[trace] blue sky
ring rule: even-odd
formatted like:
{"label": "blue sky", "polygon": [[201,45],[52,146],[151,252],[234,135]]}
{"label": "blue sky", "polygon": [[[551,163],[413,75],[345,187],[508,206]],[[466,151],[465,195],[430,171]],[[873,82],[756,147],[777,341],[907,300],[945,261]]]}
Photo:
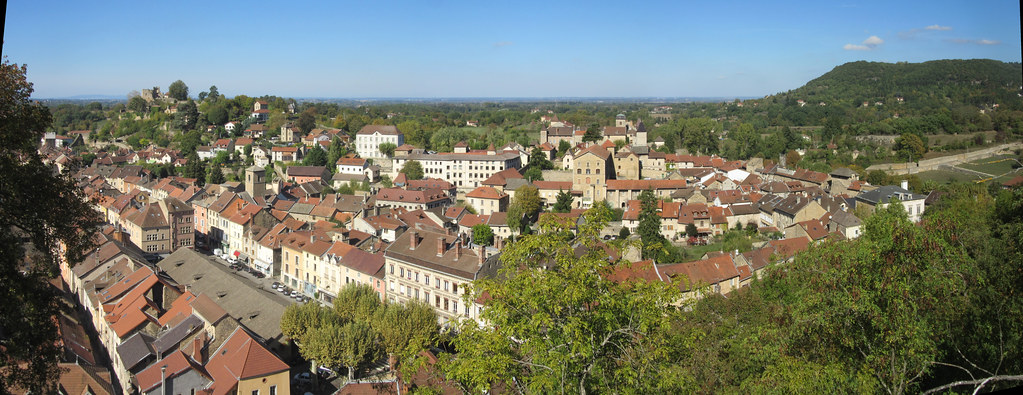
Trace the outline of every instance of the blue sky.
{"label": "blue sky", "polygon": [[84,95],[125,95],[130,91],[184,80],[193,96],[214,84],[225,95],[312,97],[712,97],[761,96],[795,88],[843,63],[859,60],[892,62],[982,58],[1021,62],[1019,1],[778,1],[632,2],[430,1],[243,1],[93,1],[9,0],[2,53],[12,62],[26,64],[38,98]]}

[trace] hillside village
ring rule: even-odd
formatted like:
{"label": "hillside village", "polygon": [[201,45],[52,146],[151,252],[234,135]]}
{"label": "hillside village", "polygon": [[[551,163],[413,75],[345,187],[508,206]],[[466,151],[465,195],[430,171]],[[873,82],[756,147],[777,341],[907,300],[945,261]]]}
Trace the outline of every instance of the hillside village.
{"label": "hillside village", "polygon": [[[463,140],[449,152],[430,151],[406,143],[403,131],[392,125],[365,125],[352,136],[339,129],[315,128],[305,132],[292,123],[284,124],[271,143],[265,134],[266,102],[256,101],[241,138],[218,138],[194,149],[199,160],[210,160],[225,152],[251,162],[240,181],[207,184],[180,175],[157,176],[145,163],[187,167],[189,159],[168,147],[120,148],[97,153],[92,162],[77,167],[73,146],[91,144],[89,131],[73,131],[66,136],[48,133],[41,142],[40,154],[60,169],[75,168],[75,178],[107,225],[95,237],[98,246],[85,262],[61,268],[68,292],[89,312],[101,343],[79,353],[96,355],[104,350],[114,370],[109,378],[127,393],[156,393],[162,387],[206,393],[289,393],[297,388],[291,374],[301,359],[295,345],[281,333],[280,318],[288,304],[315,302],[330,306],[346,284],[368,284],[383,301],[402,303],[416,298],[433,307],[441,325],[451,329],[459,320],[481,320],[485,299],[466,300],[466,284],[498,274],[502,249],[546,215],[580,225],[585,210],[604,203],[619,214],[602,233],[604,240],[638,238],[643,192],[654,194],[661,236],[677,247],[721,246],[688,260],[659,261],[634,248],[620,252],[632,265],[616,274],[620,279],[642,278],[678,286],[684,300],[738,291],[772,265],[782,264],[817,243],[859,237],[862,215],[897,199],[917,222],[935,197],[912,193],[907,185],[870,185],[847,167],[824,173],[786,165],[784,159],[730,160],[716,156],[658,152],[662,139],[649,140],[645,122],[618,115],[613,125],[602,125],[597,141],[583,141],[588,130],[547,115],[538,142],[472,149]],[[301,160],[315,151],[329,151],[332,144],[342,144],[348,153],[328,166],[302,166]],[[742,250],[725,248],[718,239],[739,232],[753,247]],[[520,209],[527,198],[539,199],[538,212],[530,213]],[[230,122],[222,126],[229,131],[241,122]]]}

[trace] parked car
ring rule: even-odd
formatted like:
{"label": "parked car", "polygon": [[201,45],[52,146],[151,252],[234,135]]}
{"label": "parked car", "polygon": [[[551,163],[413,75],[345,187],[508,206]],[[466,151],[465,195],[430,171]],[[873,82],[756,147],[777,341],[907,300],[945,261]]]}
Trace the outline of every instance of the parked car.
{"label": "parked car", "polygon": [[295,298],[299,297],[299,293],[296,291],[291,291],[290,296],[290,297]]}
{"label": "parked car", "polygon": [[223,253],[222,249],[218,248],[216,248],[215,250],[214,248],[213,254],[218,257],[222,256],[223,254]]}
{"label": "parked car", "polygon": [[265,274],[261,272],[257,271],[254,271],[253,274],[254,277],[259,278],[265,278]]}
{"label": "parked car", "polygon": [[280,283],[275,281],[275,282],[272,283],[272,288],[276,290],[281,285]]}

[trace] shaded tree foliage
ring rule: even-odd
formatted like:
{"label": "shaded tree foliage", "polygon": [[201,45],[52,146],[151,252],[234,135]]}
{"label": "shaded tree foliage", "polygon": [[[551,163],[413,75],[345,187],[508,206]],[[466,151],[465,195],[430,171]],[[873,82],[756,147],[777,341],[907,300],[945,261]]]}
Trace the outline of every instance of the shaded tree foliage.
{"label": "shaded tree foliage", "polygon": [[17,389],[34,393],[56,393],[54,377],[59,377],[57,363],[62,353],[55,318],[60,312],[57,289],[51,286],[47,280],[58,275],[61,262],[67,262],[71,265],[81,261],[93,246],[92,235],[101,222],[89,202],[68,172],[60,173],[42,162],[36,151],[36,145],[51,122],[48,109],[31,101],[32,85],[25,79],[26,68],[3,61],[0,65],[0,299],[0,388]]}

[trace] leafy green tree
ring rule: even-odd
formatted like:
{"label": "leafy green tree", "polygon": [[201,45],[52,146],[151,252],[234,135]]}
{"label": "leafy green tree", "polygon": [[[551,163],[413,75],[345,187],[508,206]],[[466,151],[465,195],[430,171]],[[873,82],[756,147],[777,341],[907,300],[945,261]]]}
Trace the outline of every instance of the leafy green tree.
{"label": "leafy green tree", "polygon": [[393,183],[390,177],[391,176],[386,175],[381,175],[381,179],[380,182],[383,187],[388,188],[392,187]]}
{"label": "leafy green tree", "polygon": [[206,179],[206,167],[194,152],[185,158],[187,159],[183,175],[187,178],[195,178],[197,186],[204,186]]}
{"label": "leafy green tree", "polygon": [[315,107],[310,107],[301,113],[295,125],[304,133],[308,133],[314,129],[316,125],[315,122],[316,114],[317,116]]}
{"label": "leafy green tree", "polygon": [[532,151],[529,157],[528,165],[531,167],[538,168],[541,170],[549,170],[554,168],[553,163],[547,158],[547,154],[542,151],[539,147],[535,147]]}
{"label": "leafy green tree", "polygon": [[327,154],[324,150],[317,147],[313,147],[308,150],[302,160],[302,164],[305,166],[327,166]]}
{"label": "leafy green tree", "polygon": [[631,234],[631,233],[628,228],[623,226],[620,230],[618,236],[619,239],[627,239]]}
{"label": "leafy green tree", "polygon": [[517,207],[525,219],[527,225],[534,223],[542,206],[542,201],[540,198],[537,188],[530,185],[523,185],[516,189],[514,198],[512,199],[511,206]]}
{"label": "leafy green tree", "polygon": [[328,149],[327,161],[327,165],[331,172],[332,173],[336,172],[337,168],[337,161],[345,155],[346,151],[341,140],[339,136],[334,136]]}
{"label": "leafy green tree", "polygon": [[425,131],[419,121],[412,120],[400,122],[395,126],[404,134],[406,143],[419,147],[427,148],[430,141],[430,136],[429,132]]}
{"label": "leafy green tree", "polygon": [[344,322],[353,321],[366,321],[371,319],[382,306],[379,295],[372,287],[364,284],[348,283],[340,289],[334,303],[334,311],[339,318]]}
{"label": "leafy green tree", "polygon": [[896,140],[894,149],[899,152],[901,157],[908,161],[919,161],[927,151],[927,148],[923,140],[918,135],[910,133],[905,133]]}
{"label": "leafy green tree", "polygon": [[685,230],[687,237],[696,237],[699,235],[698,230],[696,227],[693,223],[690,223],[686,225]]}
{"label": "leafy green tree", "polygon": [[206,183],[212,185],[221,184],[227,181],[219,164],[213,163],[212,164],[207,176]]}
{"label": "leafy green tree", "polygon": [[331,336],[329,341],[335,343],[340,351],[337,360],[344,366],[348,368],[348,377],[350,381],[355,379],[357,370],[361,369],[379,357],[381,352],[379,345],[375,340],[377,336],[370,324],[365,321],[353,321],[342,326],[335,336]]}
{"label": "leafy green tree", "polygon": [[[305,333],[299,348],[300,353],[305,360],[313,361],[317,364],[335,369],[346,365],[344,358],[345,352],[343,340],[345,336],[343,329],[343,323],[337,322],[333,322],[320,326],[318,325],[305,328]],[[310,303],[306,305],[317,305],[314,303]],[[284,321],[282,316],[282,326]]]}
{"label": "leafy green tree", "polygon": [[187,100],[178,105],[178,109],[175,115],[175,127],[179,128],[186,131],[194,129],[197,123],[199,116],[197,108],[195,104],[192,100]]}
{"label": "leafy green tree", "polygon": [[568,191],[560,190],[556,197],[556,201],[551,210],[556,213],[567,213],[571,211],[574,200],[573,195]]}
{"label": "leafy green tree", "polygon": [[61,312],[58,292],[47,280],[57,275],[61,262],[80,263],[93,248],[93,235],[101,222],[96,212],[90,208],[89,201],[68,172],[60,173],[42,162],[35,148],[52,121],[48,108],[29,99],[34,88],[26,79],[26,67],[9,63],[5,58],[0,64],[0,214],[0,294],[0,363],[0,387],[5,392],[57,393],[56,379],[60,374],[57,364],[62,355],[56,321]]}
{"label": "leafy green tree", "polygon": [[413,371],[404,369],[407,364],[413,365],[419,353],[436,344],[440,336],[440,329],[435,311],[430,305],[418,300],[411,300],[401,304],[389,304],[383,309],[378,310],[378,314],[374,320],[373,325],[380,337],[380,341],[384,352],[393,357],[399,371]]}
{"label": "leafy green tree", "polygon": [[149,106],[145,99],[139,96],[134,96],[129,100],[127,105],[127,109],[140,115],[147,113],[149,109]]}
{"label": "leafy green tree", "polygon": [[413,160],[408,160],[403,166],[400,172],[405,174],[408,180],[419,180],[423,178],[424,172],[421,163],[417,161]]}
{"label": "leafy green tree", "polygon": [[485,224],[477,224],[472,227],[472,239],[474,243],[488,246],[493,245],[494,239],[494,234],[492,229],[489,225]]}
{"label": "leafy green tree", "polygon": [[892,183],[891,177],[885,172],[881,170],[874,170],[867,174],[866,181],[871,184],[877,186],[887,185]]}
{"label": "leafy green tree", "polygon": [[804,317],[794,321],[791,330],[792,344],[804,358],[823,361],[836,359],[849,366],[871,375],[883,389],[894,394],[916,390],[919,376],[932,368],[932,361],[940,360],[939,345],[963,313],[958,307],[968,303],[964,291],[974,275],[970,260],[959,247],[950,245],[909,221],[901,204],[894,200],[888,207],[876,210],[864,225],[864,234],[854,243],[834,243],[816,247],[794,265],[787,266],[785,281],[796,291],[791,295],[795,317]]}
{"label": "leafy green tree", "polygon": [[557,151],[558,157],[562,157],[567,154],[568,154],[571,149],[571,144],[566,140],[560,140],[558,146]]}
{"label": "leafy green tree", "polygon": [[[665,349],[693,342],[674,335],[669,318],[678,311],[670,305],[678,299],[678,289],[663,282],[615,281],[606,276],[617,266],[631,263],[610,260],[604,250],[598,247],[598,235],[611,215],[607,207],[599,206],[585,214],[586,221],[576,236],[558,221],[542,221],[540,227],[547,230],[534,235],[526,235],[503,249],[501,274],[497,278],[476,280],[465,300],[472,300],[485,293],[490,296],[482,313],[486,326],[481,326],[474,320],[464,320],[459,325],[459,335],[452,340],[457,353],[441,355],[441,364],[445,377],[456,382],[467,392],[485,392],[501,384],[518,392],[539,393],[637,392],[642,393],[685,392],[686,384],[673,371],[674,362]],[[574,246],[581,246],[583,253],[578,255]]]}
{"label": "leafy green tree", "polygon": [[586,130],[584,135],[582,139],[585,142],[593,142],[600,141],[603,137],[601,130],[600,124],[593,123]]}
{"label": "leafy green tree", "polygon": [[737,128],[729,133],[729,139],[735,143],[735,149],[734,158],[745,160],[756,154],[760,148],[760,139],[759,135],[752,124],[743,122]]}
{"label": "leafy green tree", "polygon": [[183,101],[188,99],[188,92],[189,90],[187,86],[182,80],[177,80],[170,84],[168,91],[168,95],[172,98],[179,101]]}
{"label": "leafy green tree", "polygon": [[335,326],[341,323],[340,319],[329,309],[325,308],[317,303],[306,303],[304,304],[292,304],[287,307],[281,317],[280,325],[282,333],[288,338],[300,343],[306,343],[308,339],[307,337],[318,328],[334,325]]}
{"label": "leafy green tree", "polygon": [[543,174],[541,169],[537,167],[531,167],[522,174],[524,178],[530,181],[543,181]]}
{"label": "leafy green tree", "polygon": [[207,112],[206,116],[209,123],[213,125],[224,125],[228,120],[228,113],[226,109],[223,105],[215,105]]}
{"label": "leafy green tree", "polygon": [[643,244],[642,255],[644,259],[658,258],[667,241],[661,233],[661,217],[659,212],[658,201],[652,190],[648,189],[640,193],[639,198],[641,205],[641,210],[639,216],[639,223],[636,230]]}
{"label": "leafy green tree", "polygon": [[392,157],[397,147],[394,143],[389,142],[386,142],[379,144],[378,149],[380,152],[389,157]]}
{"label": "leafy green tree", "polygon": [[207,98],[209,101],[214,102],[218,101],[221,97],[221,96],[218,89],[215,85],[212,85],[209,89],[209,94],[208,92]]}

